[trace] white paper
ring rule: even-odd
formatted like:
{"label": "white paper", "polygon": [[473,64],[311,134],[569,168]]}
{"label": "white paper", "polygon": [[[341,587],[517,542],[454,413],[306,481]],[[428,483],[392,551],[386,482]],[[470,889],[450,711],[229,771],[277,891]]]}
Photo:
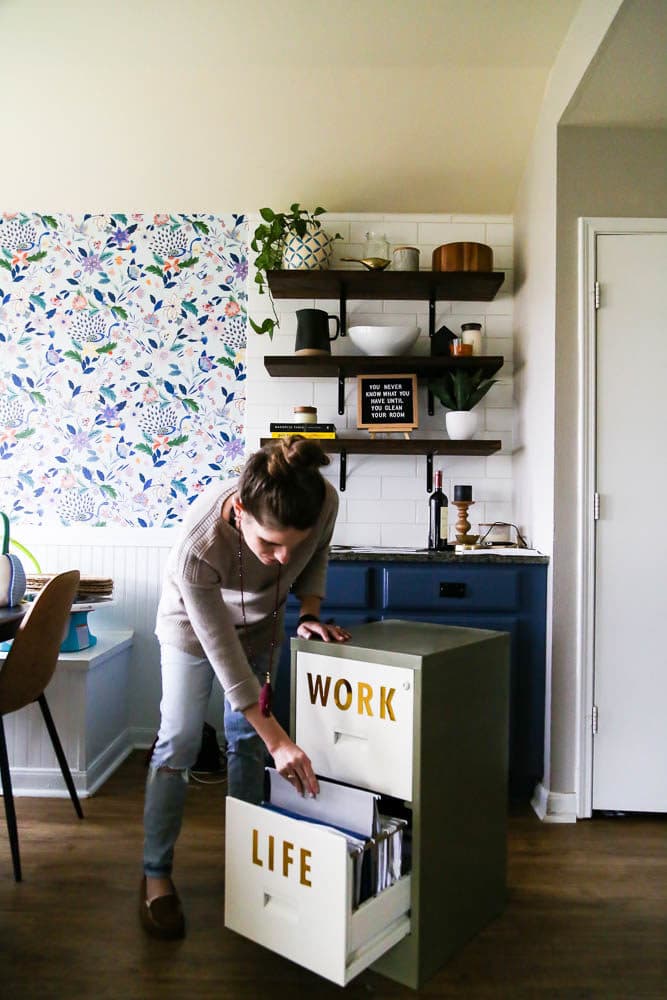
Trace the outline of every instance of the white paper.
{"label": "white paper", "polygon": [[376,793],[319,779],[320,793],[315,799],[300,795],[291,783],[272,768],[267,768],[270,779],[270,803],[274,806],[327,825],[331,825],[351,831],[362,837],[371,838],[377,831],[377,801],[379,797]]}

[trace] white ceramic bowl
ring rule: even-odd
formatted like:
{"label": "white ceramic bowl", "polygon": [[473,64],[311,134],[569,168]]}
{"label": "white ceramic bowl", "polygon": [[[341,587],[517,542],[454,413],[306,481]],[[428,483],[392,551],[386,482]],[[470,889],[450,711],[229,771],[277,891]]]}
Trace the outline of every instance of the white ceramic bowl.
{"label": "white ceramic bowl", "polygon": [[420,327],[404,325],[396,326],[365,325],[367,326],[352,326],[346,331],[353,344],[365,354],[372,356],[388,356],[406,354],[416,341],[420,333]]}

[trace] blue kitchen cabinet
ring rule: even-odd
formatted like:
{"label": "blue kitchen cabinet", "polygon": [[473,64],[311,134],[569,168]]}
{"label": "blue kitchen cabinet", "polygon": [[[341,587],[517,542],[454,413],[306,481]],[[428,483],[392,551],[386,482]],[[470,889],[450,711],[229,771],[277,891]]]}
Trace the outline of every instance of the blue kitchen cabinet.
{"label": "blue kitchen cabinet", "polygon": [[[332,558],[328,572],[327,595],[322,607],[322,619],[332,618],[354,631],[354,625],[385,619],[434,622],[439,624],[505,631],[511,636],[509,787],[512,797],[527,799],[543,773],[545,686],[545,643],[547,562],[502,561],[472,562],[473,557],[401,561],[382,558],[362,561]],[[287,729],[289,715],[290,637],[295,634],[299,608],[298,601],[291,595],[288,601],[286,617],[287,640],[282,648],[278,671],[275,714]]]}

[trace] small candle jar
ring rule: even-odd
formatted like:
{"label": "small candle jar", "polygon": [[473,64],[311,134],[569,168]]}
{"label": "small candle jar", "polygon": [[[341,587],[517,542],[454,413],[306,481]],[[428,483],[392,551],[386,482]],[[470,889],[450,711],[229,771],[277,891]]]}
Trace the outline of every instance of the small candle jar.
{"label": "small candle jar", "polygon": [[304,424],[313,424],[317,422],[317,411],[316,407],[310,406],[297,406],[293,408],[294,422]]}
{"label": "small candle jar", "polygon": [[481,323],[464,323],[461,328],[463,345],[470,345],[472,349],[472,354],[477,355],[482,355],[482,344]]}
{"label": "small candle jar", "polygon": [[419,271],[419,258],[420,252],[418,248],[409,246],[398,246],[393,249],[393,270],[398,271]]}
{"label": "small candle jar", "polygon": [[455,338],[450,345],[450,352],[452,356],[456,357],[471,356],[473,353],[473,349],[471,344],[466,344],[459,338]]}
{"label": "small candle jar", "polygon": [[472,485],[454,485],[454,501],[472,501]]}

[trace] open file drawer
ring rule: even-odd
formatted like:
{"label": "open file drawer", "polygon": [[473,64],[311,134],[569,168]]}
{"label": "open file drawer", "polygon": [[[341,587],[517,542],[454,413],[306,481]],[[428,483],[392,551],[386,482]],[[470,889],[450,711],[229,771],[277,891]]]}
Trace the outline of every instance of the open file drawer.
{"label": "open file drawer", "polygon": [[352,911],[351,862],[344,839],[312,824],[232,799],[227,802],[225,925],[342,986],[372,963],[375,970],[417,990],[459,948],[502,909],[505,899],[509,637],[504,633],[419,622],[385,621],[357,627],[347,645],[292,639],[292,735],[312,759],[318,775],[381,793],[403,802],[411,819],[411,873]]}
{"label": "open file drawer", "polygon": [[[409,875],[352,910],[352,864],[344,838],[321,827],[228,797],[226,820],[226,926],[343,986],[410,933],[411,879]],[[405,800],[412,800],[414,673],[411,669],[327,657],[318,653],[300,652],[296,661],[293,694],[296,717],[296,742],[308,752],[317,775]]]}
{"label": "open file drawer", "polygon": [[312,823],[297,820],[233,798],[228,798],[226,810],[226,860],[225,925],[231,929],[340,985],[346,984],[410,932],[410,875],[352,911],[352,863],[344,838]]}

